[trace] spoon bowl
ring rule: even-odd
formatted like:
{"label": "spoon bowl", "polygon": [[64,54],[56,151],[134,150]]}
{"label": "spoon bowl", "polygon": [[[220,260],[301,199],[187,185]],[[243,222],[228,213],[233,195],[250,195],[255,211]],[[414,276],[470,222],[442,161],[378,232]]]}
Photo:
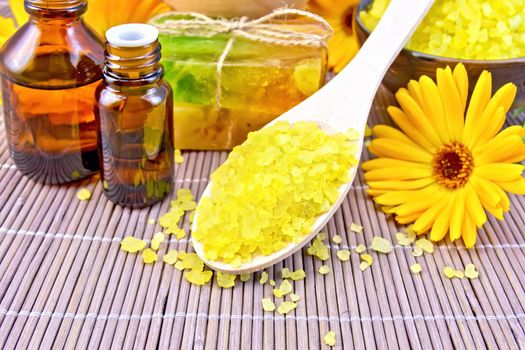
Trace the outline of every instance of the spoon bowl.
{"label": "spoon bowl", "polygon": [[[352,129],[358,132],[360,137],[357,141],[357,152],[354,158],[359,159],[363,148],[363,137],[370,109],[377,90],[387,70],[430,8],[435,0],[392,0],[386,12],[374,31],[350,64],[325,86],[313,95],[275,120],[270,125],[282,121],[293,123],[305,121],[315,121],[326,133],[345,132]],[[300,249],[314,238],[317,233],[322,229],[338,209],[350,189],[357,172],[357,167],[351,167],[349,181],[339,187],[339,197],[328,211],[317,218],[309,234],[305,235],[301,241],[288,244],[285,248],[266,256],[260,255],[255,257],[249,262],[236,266],[223,262],[206,259],[202,244],[192,236],[192,242],[195,250],[204,263],[213,269],[223,272],[237,274],[253,272],[272,265],[284,259]],[[210,182],[201,197],[209,197],[214,182]],[[198,227],[199,215],[197,208],[192,227],[193,232]]]}

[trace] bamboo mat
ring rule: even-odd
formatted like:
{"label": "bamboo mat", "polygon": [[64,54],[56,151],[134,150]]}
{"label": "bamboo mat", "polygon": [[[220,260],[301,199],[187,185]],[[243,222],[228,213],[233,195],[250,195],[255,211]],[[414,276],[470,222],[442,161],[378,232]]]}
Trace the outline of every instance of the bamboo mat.
{"label": "bamboo mat", "polygon": [[[395,245],[394,253],[374,255],[374,264],[363,273],[359,268],[359,256],[353,252],[350,261],[342,263],[336,256],[337,246],[331,244],[330,273],[324,276],[316,272],[322,263],[301,252],[267,270],[279,285],[281,268],[305,269],[307,277],[294,283],[294,291],[301,296],[297,309],[285,316],[262,311],[261,299],[272,295],[272,287],[258,284],[259,274],[231,289],[219,288],[215,279],[203,288],[189,285],[178,270],[161,262],[144,266],[140,256],[124,253],[119,248],[119,241],[127,234],[150,239],[160,228],[147,222],[151,218],[157,218],[168,210],[169,201],[144,210],[122,209],[105,199],[100,182],[95,178],[67,186],[43,186],[21,175],[9,158],[2,121],[0,127],[0,312],[0,348],[65,348],[118,349],[122,348],[201,349],[309,349],[326,348],[321,338],[330,330],[336,331],[336,348],[465,349],[525,348],[525,237],[525,197],[512,197],[512,209],[503,223],[490,218],[474,249],[466,251],[461,244],[441,243],[433,254],[414,259],[409,248]],[[384,236],[395,242],[395,233],[403,229],[374,208],[373,202],[368,199],[361,172],[351,192],[327,227],[330,238],[337,233],[343,237],[341,248],[353,248],[361,242],[369,246],[374,235]],[[176,185],[200,194],[206,186],[210,173],[227,157],[225,152],[186,152],[185,162],[176,168]],[[441,271],[445,265],[461,268],[472,261],[480,271],[480,279],[446,279]],[[372,110],[372,124],[384,119],[384,106],[391,101],[391,94],[381,91]],[[93,191],[93,198],[88,202],[77,201],[76,192],[83,185]],[[169,241],[169,249],[191,250],[187,239]],[[364,233],[357,234],[346,229],[353,222],[364,225]],[[416,261],[424,267],[420,275],[411,274],[408,267]],[[188,229],[189,223],[185,217],[184,228]]]}
{"label": "bamboo mat", "polygon": [[[161,228],[147,223],[150,218],[158,218],[168,210],[169,200],[147,209],[131,210],[116,206],[104,198],[101,184],[96,177],[68,186],[45,186],[31,181],[18,172],[9,157],[2,118],[0,124],[0,349],[22,348],[165,349],[311,349],[326,348],[321,338],[330,330],[336,331],[336,348],[379,349],[452,349],[525,349],[525,216],[525,197],[511,196],[512,208],[504,223],[490,218],[474,249],[467,250],[459,243],[444,242],[436,246],[434,254],[415,258],[407,247],[398,246],[388,255],[374,255],[374,264],[363,273],[359,268],[359,256],[353,252],[350,261],[342,263],[335,255],[337,249],[354,249],[359,243],[370,245],[373,235],[383,236],[395,242],[395,233],[403,229],[377,210],[367,195],[361,172],[345,202],[325,229],[331,238],[337,233],[344,238],[341,246],[331,245],[330,273],[324,276],[316,272],[322,263],[306,255],[304,250],[266,271],[279,283],[281,268],[305,269],[307,277],[294,283],[294,291],[301,296],[297,309],[285,316],[262,311],[260,300],[272,295],[272,287],[258,284],[260,274],[256,274],[247,282],[240,282],[232,289],[220,289],[215,279],[203,288],[189,285],[178,270],[161,262],[145,266],[138,255],[126,254],[119,249],[119,241],[127,235],[149,239]],[[176,168],[176,188],[189,188],[198,195],[205,189],[210,173],[227,157],[225,152],[191,152],[183,154],[187,160]],[[463,267],[473,262],[481,272],[478,280],[445,279],[442,272],[444,266]],[[391,102],[392,96],[382,89],[371,112],[371,124],[388,121],[384,115],[384,107]],[[191,251],[188,239],[170,241],[160,249],[161,253],[173,249]],[[90,202],[78,202],[75,191],[84,186],[94,192]],[[364,233],[356,234],[346,228],[353,222],[364,225]],[[420,275],[412,275],[408,267],[417,261],[424,268]],[[523,118],[508,119],[510,124],[523,123]],[[189,224],[186,217],[183,227],[188,230]]]}

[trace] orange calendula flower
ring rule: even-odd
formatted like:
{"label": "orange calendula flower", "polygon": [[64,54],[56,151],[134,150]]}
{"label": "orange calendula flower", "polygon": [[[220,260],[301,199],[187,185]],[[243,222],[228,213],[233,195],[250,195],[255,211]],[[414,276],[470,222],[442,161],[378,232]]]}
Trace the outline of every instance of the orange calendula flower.
{"label": "orange calendula flower", "polygon": [[336,73],[342,70],[346,65],[355,55],[359,49],[359,45],[355,33],[353,20],[359,0],[310,0],[308,6],[309,10],[318,14],[326,19],[330,24],[334,30],[334,35],[328,40],[329,62],[328,61],[329,68],[333,69]]}
{"label": "orange calendula flower", "polygon": [[379,158],[364,163],[365,179],[370,187],[369,192],[386,213],[394,214],[398,222],[403,224],[414,223],[412,229],[419,234],[430,231],[430,237],[434,242],[443,239],[448,233],[452,241],[462,238],[466,247],[473,247],[476,241],[476,228],[482,227],[487,221],[486,211],[501,220],[510,207],[510,202],[506,192],[525,195],[524,165],[518,163],[525,159],[524,128],[517,125],[501,130],[516,94],[516,86],[510,83],[502,87],[492,96],[492,75],[486,71],[482,73],[468,102],[468,76],[463,64],[458,64],[453,71],[449,67],[437,70],[437,83],[427,76],[423,76],[417,81],[411,81],[406,89],[401,89],[395,94],[401,108],[390,106],[388,112],[400,129],[378,124],[373,130],[376,137],[368,149]]}

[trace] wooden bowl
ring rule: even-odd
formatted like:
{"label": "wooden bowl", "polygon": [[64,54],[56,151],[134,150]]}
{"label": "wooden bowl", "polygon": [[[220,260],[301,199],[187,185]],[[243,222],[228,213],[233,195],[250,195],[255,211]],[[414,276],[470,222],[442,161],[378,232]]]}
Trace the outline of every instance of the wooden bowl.
{"label": "wooden bowl", "polygon": [[[518,89],[517,95],[514,104],[513,108],[525,106],[525,57],[501,60],[470,60],[436,56],[411,50],[404,48],[389,69],[382,83],[394,94],[400,87],[405,87],[410,80],[418,80],[420,76],[426,75],[435,80],[436,69],[446,67],[448,64],[452,69],[459,63],[463,63],[469,75],[469,83],[470,93],[475,88],[475,82],[484,69],[492,73],[493,91],[495,91],[505,84],[511,82],[515,83]],[[358,8],[358,12],[355,18],[356,23],[355,27],[359,43],[362,45],[368,37],[370,33],[361,20],[359,13],[369,7],[373,0],[361,0]]]}
{"label": "wooden bowl", "polygon": [[238,17],[247,16],[253,18],[259,17],[269,13],[278,8],[286,6],[296,8],[303,8],[308,0],[164,0],[171,6],[178,11],[185,12],[198,12],[210,16],[233,17]]}

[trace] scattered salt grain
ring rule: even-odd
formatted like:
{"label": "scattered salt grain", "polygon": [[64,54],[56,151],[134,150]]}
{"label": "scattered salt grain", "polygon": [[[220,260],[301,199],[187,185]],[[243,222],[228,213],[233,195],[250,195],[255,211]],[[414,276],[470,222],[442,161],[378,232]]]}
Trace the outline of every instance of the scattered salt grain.
{"label": "scattered salt grain", "polygon": [[327,332],[323,338],[324,343],[325,341],[325,344],[331,347],[333,347],[336,343],[336,335],[334,331],[329,331],[328,334]]}
{"label": "scattered salt grain", "polygon": [[350,230],[356,233],[361,233],[363,231],[363,227],[362,226],[355,223],[352,223],[350,227]]}
{"label": "scattered salt grain", "polygon": [[83,188],[83,189],[78,190],[77,194],[77,198],[82,201],[86,201],[90,199],[92,195],[90,191],[87,189]]}
{"label": "scattered salt grain", "polygon": [[337,251],[337,256],[341,261],[345,262],[349,260],[350,256],[350,251],[345,249],[342,249]]}
{"label": "scattered salt grain", "polygon": [[131,236],[126,236],[120,243],[122,251],[123,250],[130,253],[136,253],[142,250],[147,246],[147,242],[144,241],[133,237]]}
{"label": "scattered salt grain", "polygon": [[372,242],[371,246],[373,250],[382,253],[390,253],[393,249],[391,242],[384,238],[375,236],[372,241]]}
{"label": "scattered salt grain", "polygon": [[319,269],[319,273],[324,275],[329,273],[330,272],[330,268],[326,265],[322,265]]}

